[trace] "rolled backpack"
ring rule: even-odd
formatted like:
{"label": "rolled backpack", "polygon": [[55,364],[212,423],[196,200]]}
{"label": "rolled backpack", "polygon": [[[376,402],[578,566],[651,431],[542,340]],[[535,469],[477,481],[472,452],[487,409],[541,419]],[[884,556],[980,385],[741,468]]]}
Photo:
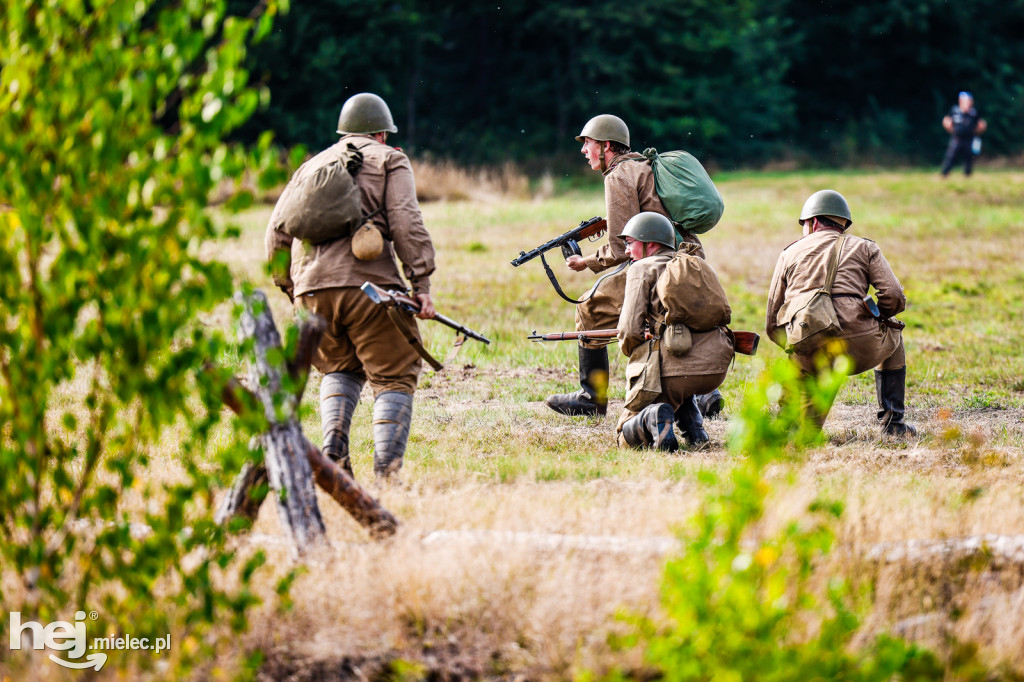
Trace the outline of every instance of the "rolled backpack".
{"label": "rolled backpack", "polygon": [[707,172],[697,159],[686,151],[672,151],[661,154],[654,148],[648,148],[641,154],[651,162],[656,191],[677,230],[682,230],[695,234],[700,234],[710,231],[720,220],[724,211],[724,201]]}

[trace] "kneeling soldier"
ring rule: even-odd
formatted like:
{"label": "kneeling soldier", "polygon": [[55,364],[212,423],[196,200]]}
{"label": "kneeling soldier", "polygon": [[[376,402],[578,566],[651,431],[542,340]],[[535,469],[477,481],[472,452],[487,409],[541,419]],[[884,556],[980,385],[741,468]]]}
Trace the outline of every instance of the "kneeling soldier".
{"label": "kneeling soldier", "polygon": [[[845,197],[833,190],[821,190],[811,195],[804,204],[799,220],[804,236],[782,251],[774,272],[767,305],[766,330],[768,337],[781,346],[786,347],[786,327],[791,321],[795,306],[786,304],[803,299],[827,284],[830,259],[841,238],[845,236],[831,288],[831,297],[841,331],[822,335],[807,348],[790,354],[804,375],[815,374],[819,354],[830,364],[838,354],[849,355],[853,365],[851,375],[874,369],[879,418],[882,435],[915,436],[917,430],[903,421],[906,371],[905,350],[900,325],[888,319],[906,309],[906,299],[901,285],[878,246],[871,240],[844,234],[852,223],[851,211]],[[874,316],[864,302],[870,287],[876,289],[878,317]],[[810,415],[823,425],[828,411]],[[805,409],[812,410],[810,402],[805,400]]]}
{"label": "kneeling soldier", "polygon": [[[589,120],[575,139],[582,144],[581,151],[592,170],[601,172],[604,178],[608,241],[589,256],[572,255],[567,258],[566,266],[577,273],[588,269],[596,273],[602,273],[629,260],[620,238],[626,222],[642,211],[668,215],[658,195],[651,164],[643,155],[630,150],[630,132],[625,122],[617,116],[601,114]],[[580,340],[579,349],[579,378],[581,389],[571,393],[549,395],[544,403],[558,413],[568,415],[604,415],[606,411],[609,362],[607,346],[611,341],[603,339]],[[621,270],[602,283],[591,298],[576,306],[576,331],[583,331],[612,328],[621,312],[626,272]],[[702,412],[713,417],[721,412],[725,400],[717,390],[701,399]],[[688,231],[681,239],[704,258],[700,239]]]}
{"label": "kneeling soldier", "polygon": [[[662,339],[667,310],[656,289],[659,278],[675,255],[674,226],[665,216],[652,212],[642,212],[631,218],[620,234],[632,263],[627,271],[623,305],[618,324],[620,349],[627,357],[653,336],[660,366],[661,394],[638,412],[624,408],[618,423],[619,443],[636,448],[651,447],[668,451],[676,451],[678,444],[673,427],[674,420],[689,445],[701,445],[709,441],[695,397],[712,392],[722,384],[734,355],[734,343],[724,326],[701,332],[686,330],[692,345],[681,354],[674,353]],[[678,250],[695,255],[700,248],[697,244],[683,243]]]}

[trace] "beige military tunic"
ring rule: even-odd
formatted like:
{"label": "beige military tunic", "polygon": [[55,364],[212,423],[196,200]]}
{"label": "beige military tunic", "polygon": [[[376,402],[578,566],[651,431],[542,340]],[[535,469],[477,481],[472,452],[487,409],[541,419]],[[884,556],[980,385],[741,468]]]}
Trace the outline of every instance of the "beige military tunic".
{"label": "beige military tunic", "polygon": [[[682,356],[670,353],[662,346],[659,350],[663,394],[653,402],[666,402],[676,409],[690,396],[706,394],[719,387],[724,381],[734,356],[734,342],[724,326],[707,332],[691,332],[692,348]],[[673,256],[672,252],[662,252],[635,262],[629,268],[625,286],[623,306],[618,322],[620,350],[628,357],[644,342],[647,330],[660,335],[666,310],[656,291],[656,282]],[[624,409],[616,430],[637,413]],[[690,245],[690,252],[696,255],[697,247]]]}
{"label": "beige military tunic", "polygon": [[[628,261],[624,243],[620,236],[629,219],[643,211],[651,211],[669,217],[657,194],[650,162],[639,153],[630,152],[614,157],[604,175],[608,241],[585,259],[589,269],[597,274]],[[627,272],[623,271],[602,282],[594,296],[576,307],[576,331],[614,328],[621,310]],[[592,340],[581,344],[594,349],[609,344],[609,340]],[[687,240],[700,245],[696,235]],[[698,255],[704,256],[702,249]]]}
{"label": "beige military tunic", "polygon": [[[870,286],[875,287],[879,310],[884,318],[896,315],[906,308],[906,299],[901,285],[878,246],[873,241],[848,234],[840,257],[835,281],[832,290],[834,306],[842,331],[834,337],[842,340],[842,347],[854,362],[854,375],[875,367],[882,369],[899,369],[905,366],[905,355],[901,331],[883,325],[869,314],[860,299],[867,294]],[[766,315],[766,335],[780,346],[786,346],[785,327],[789,320],[779,319],[779,313],[786,301],[821,288],[825,283],[831,250],[841,235],[837,229],[824,229],[805,236],[783,250],[776,265],[769,292]],[[804,371],[813,372],[815,351],[792,355]]]}
{"label": "beige military tunic", "polygon": [[[350,237],[316,245],[296,240],[270,225],[265,236],[268,260],[281,251],[287,254],[287,275],[279,272],[273,277],[279,286],[292,287],[295,303],[324,317],[329,325],[313,363],[323,373],[343,371],[366,377],[375,394],[385,391],[414,392],[423,361],[389,319],[383,306],[374,305],[358,288],[367,280],[388,289],[406,290],[398,265],[399,259],[413,294],[430,293],[430,277],[435,269],[433,244],[424,226],[417,200],[413,173],[407,156],[401,151],[365,136],[349,135],[339,140],[338,145],[354,144],[363,153],[363,165],[354,177],[362,195],[362,208],[364,215],[383,208],[371,221],[384,237],[384,249],[377,258],[367,261],[356,259],[352,252]],[[409,316],[409,327],[419,336],[414,317]]]}

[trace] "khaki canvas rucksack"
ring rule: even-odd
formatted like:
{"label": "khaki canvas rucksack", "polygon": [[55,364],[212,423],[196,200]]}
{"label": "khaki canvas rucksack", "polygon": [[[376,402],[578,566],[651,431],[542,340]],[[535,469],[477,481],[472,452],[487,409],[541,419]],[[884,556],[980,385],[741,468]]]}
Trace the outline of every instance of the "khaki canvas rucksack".
{"label": "khaki canvas rucksack", "polygon": [[281,230],[292,237],[315,245],[350,236],[363,222],[361,193],[354,179],[364,159],[361,151],[352,143],[342,140],[303,163],[293,175],[276,204],[270,220],[271,227]]}
{"label": "khaki canvas rucksack", "polygon": [[726,295],[714,268],[704,259],[689,253],[684,245],[684,249],[675,253],[657,280],[655,291],[667,310],[664,322],[668,327],[681,323],[694,332],[703,332],[731,323],[731,309]]}
{"label": "khaki canvas rucksack", "polygon": [[823,338],[841,331],[841,326],[834,308],[831,292],[837,272],[839,259],[846,238],[845,234],[838,239],[831,252],[825,283],[822,288],[804,294],[786,302],[780,309],[775,322],[786,329],[788,349],[800,353],[810,352],[820,345]]}

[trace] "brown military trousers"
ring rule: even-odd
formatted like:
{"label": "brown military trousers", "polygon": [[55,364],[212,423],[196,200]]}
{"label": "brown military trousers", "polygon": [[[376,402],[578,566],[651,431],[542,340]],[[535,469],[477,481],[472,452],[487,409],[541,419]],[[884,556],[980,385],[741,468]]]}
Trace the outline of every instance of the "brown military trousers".
{"label": "brown military trousers", "polygon": [[[684,401],[694,395],[703,395],[711,392],[722,385],[727,375],[727,371],[716,374],[709,374],[682,376],[661,376],[662,392],[652,403],[669,403],[675,412]],[[623,425],[639,413],[624,408],[621,413],[616,428],[618,436],[618,443],[620,447],[629,447],[621,435]]]}
{"label": "brown military trousers", "polygon": [[[296,303],[327,320],[326,330],[312,364],[320,373],[347,372],[366,378],[375,396],[382,392],[393,391],[409,394],[414,393],[422,367],[422,359],[390,319],[384,306],[375,304],[357,287],[340,287],[317,290],[297,297]],[[414,318],[408,317],[409,326],[416,337],[421,338]]]}
{"label": "brown military trousers", "polygon": [[[623,305],[627,268],[603,281],[590,299],[576,306],[576,331],[584,331],[602,329],[617,329],[620,313]],[[603,348],[616,340],[612,338],[581,341],[581,345],[590,348]]]}
{"label": "brown military trousers", "polygon": [[859,374],[873,368],[884,370],[894,370],[903,368],[906,364],[905,350],[901,331],[880,325],[878,331],[871,334],[842,339],[835,339],[818,350],[810,353],[794,353],[792,356],[804,374],[816,374],[817,354],[822,354],[826,362],[831,365],[839,354],[847,354],[854,363],[850,375]]}

